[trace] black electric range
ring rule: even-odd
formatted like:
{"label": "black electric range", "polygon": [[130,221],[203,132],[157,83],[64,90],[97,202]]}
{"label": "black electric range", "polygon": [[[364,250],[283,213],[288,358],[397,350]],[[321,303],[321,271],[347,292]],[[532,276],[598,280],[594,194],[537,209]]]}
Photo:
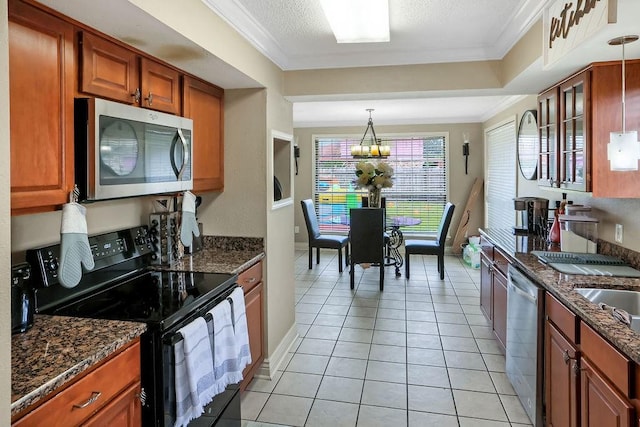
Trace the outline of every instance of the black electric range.
{"label": "black electric range", "polygon": [[[162,271],[151,264],[155,251],[146,225],[88,237],[95,264],[93,271],[84,271],[80,282],[75,288],[66,288],[58,283],[60,244],[27,251],[27,261],[31,264],[35,289],[36,313],[142,322],[147,325],[147,330],[141,337],[141,369],[143,426],[173,426],[175,421],[174,357],[173,346],[181,337],[177,330],[203,315],[230,294],[236,286],[237,275],[225,274],[169,271]],[[195,426],[205,425],[211,426],[223,420],[224,425],[241,425],[238,386],[230,386],[226,392],[215,397],[213,402],[205,408],[205,414],[189,424]]]}

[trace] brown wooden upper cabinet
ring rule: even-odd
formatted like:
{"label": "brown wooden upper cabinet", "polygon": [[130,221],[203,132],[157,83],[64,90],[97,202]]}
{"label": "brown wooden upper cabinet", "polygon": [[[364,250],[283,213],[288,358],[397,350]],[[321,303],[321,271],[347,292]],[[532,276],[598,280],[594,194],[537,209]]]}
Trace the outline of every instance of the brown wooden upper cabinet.
{"label": "brown wooden upper cabinet", "polygon": [[179,71],[139,55],[135,52],[117,44],[86,31],[80,33],[80,90],[84,93],[106,98],[177,115],[181,114],[181,104],[180,75]]}
{"label": "brown wooden upper cabinet", "polygon": [[224,93],[222,89],[186,75],[183,82],[183,116],[193,119],[193,139],[194,143],[193,170],[194,181],[193,186],[193,192],[214,191],[224,191],[224,172],[223,101]]}
{"label": "brown wooden upper cabinet", "polygon": [[[539,138],[538,185],[572,190],[592,192],[594,197],[621,198],[640,198],[640,187],[635,184],[640,181],[640,172],[610,172],[607,150],[610,132],[622,131],[622,85],[621,62],[596,62],[538,95]],[[640,130],[640,60],[626,61],[626,130]]]}
{"label": "brown wooden upper cabinet", "polygon": [[67,201],[74,182],[73,147],[74,46],[73,25],[16,0],[9,0],[8,4],[9,22],[8,27],[9,51],[11,178],[11,213],[18,214],[53,209]]}

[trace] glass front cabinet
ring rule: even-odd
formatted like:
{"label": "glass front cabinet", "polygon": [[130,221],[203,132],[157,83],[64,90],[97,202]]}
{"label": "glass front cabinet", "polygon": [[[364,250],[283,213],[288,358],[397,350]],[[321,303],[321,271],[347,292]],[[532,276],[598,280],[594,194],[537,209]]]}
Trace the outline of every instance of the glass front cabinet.
{"label": "glass front cabinet", "polygon": [[554,87],[539,95],[538,100],[539,145],[538,156],[538,185],[546,187],[557,187],[558,183],[558,131],[557,127],[558,119],[558,88]]}

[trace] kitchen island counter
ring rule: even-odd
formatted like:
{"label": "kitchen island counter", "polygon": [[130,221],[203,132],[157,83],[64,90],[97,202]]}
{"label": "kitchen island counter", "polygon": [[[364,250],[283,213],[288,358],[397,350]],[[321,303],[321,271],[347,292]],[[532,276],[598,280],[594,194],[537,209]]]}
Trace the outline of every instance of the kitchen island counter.
{"label": "kitchen island counter", "polygon": [[[631,360],[640,364],[640,334],[614,318],[609,312],[602,310],[573,290],[579,288],[607,288],[640,291],[640,279],[634,278],[573,275],[561,273],[540,262],[536,256],[529,253],[534,250],[546,250],[546,243],[536,236],[516,236],[510,230],[496,229],[480,229],[481,235],[500,249],[521,269],[532,279],[557,298]],[[603,253],[620,257],[636,268],[638,267],[633,254],[625,254],[618,251],[614,247],[608,248]],[[598,246],[608,245],[604,243]]]}
{"label": "kitchen island counter", "polygon": [[145,332],[147,326],[143,323],[44,315],[36,314],[33,327],[26,332],[12,336],[11,359],[11,413],[12,417],[35,404],[76,377],[127,345]]}

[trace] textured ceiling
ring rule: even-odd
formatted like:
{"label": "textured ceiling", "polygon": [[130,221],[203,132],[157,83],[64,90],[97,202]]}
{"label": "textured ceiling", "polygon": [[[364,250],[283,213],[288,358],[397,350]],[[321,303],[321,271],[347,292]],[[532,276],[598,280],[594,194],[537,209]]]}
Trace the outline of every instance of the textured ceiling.
{"label": "textured ceiling", "polygon": [[500,59],[530,26],[539,14],[543,0],[389,0],[391,41],[386,43],[337,44],[318,0],[202,0],[236,28],[284,70],[354,66],[411,64],[491,59]]}

